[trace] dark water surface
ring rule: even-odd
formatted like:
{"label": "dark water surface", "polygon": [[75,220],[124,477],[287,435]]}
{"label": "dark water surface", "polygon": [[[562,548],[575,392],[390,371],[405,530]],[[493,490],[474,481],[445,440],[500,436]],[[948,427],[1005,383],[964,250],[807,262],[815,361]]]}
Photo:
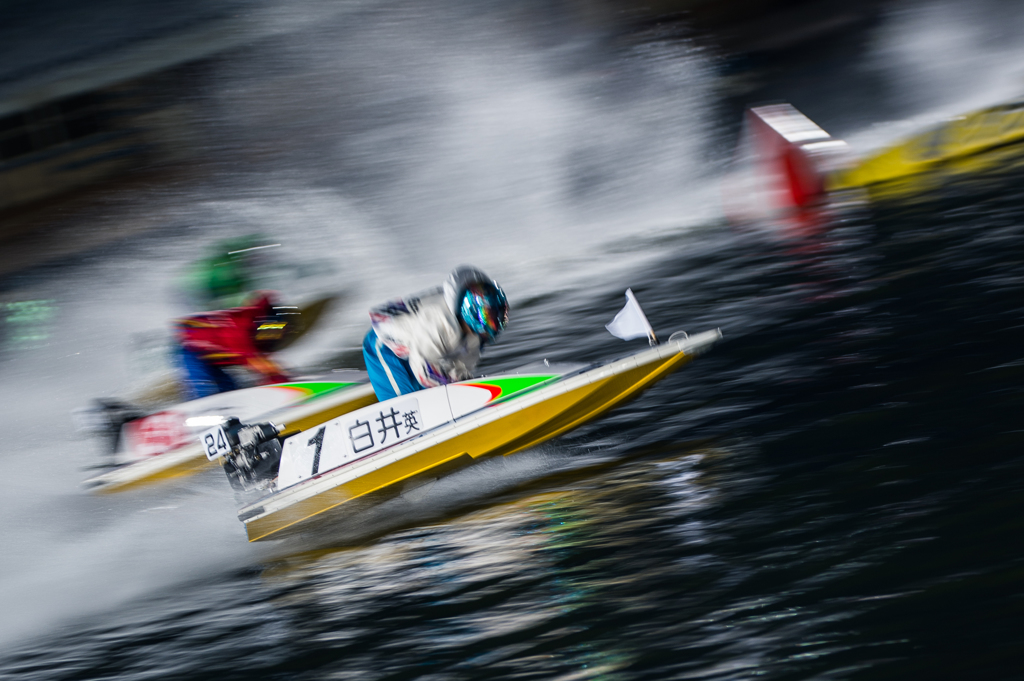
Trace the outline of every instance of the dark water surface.
{"label": "dark water surface", "polygon": [[[602,331],[627,284],[633,287],[656,329],[698,331],[721,326],[726,337],[714,350],[626,406],[567,438],[462,475],[459,485],[480,487],[476,498],[430,523],[407,514],[400,527],[348,545],[299,552],[133,602],[118,611],[68,626],[3,655],[0,677],[15,679],[795,679],[1020,678],[1024,668],[1019,635],[1024,609],[1024,456],[1024,269],[1024,178],[1007,178],[998,184],[899,206],[883,206],[806,239],[785,241],[714,225],[656,243],[620,245],[663,252],[656,265],[629,274],[602,290],[519,302],[512,327],[483,367],[494,371],[540,358],[590,360],[622,354],[625,346]],[[490,477],[506,480],[493,495],[485,489]]]}

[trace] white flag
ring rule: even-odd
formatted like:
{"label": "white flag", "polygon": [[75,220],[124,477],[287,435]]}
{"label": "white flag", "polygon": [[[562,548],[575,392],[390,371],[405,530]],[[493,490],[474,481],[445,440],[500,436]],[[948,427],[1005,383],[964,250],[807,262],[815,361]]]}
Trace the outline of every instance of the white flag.
{"label": "white flag", "polygon": [[654,332],[631,289],[626,290],[627,302],[625,306],[606,327],[611,334],[624,340],[647,337],[655,344],[656,340]]}

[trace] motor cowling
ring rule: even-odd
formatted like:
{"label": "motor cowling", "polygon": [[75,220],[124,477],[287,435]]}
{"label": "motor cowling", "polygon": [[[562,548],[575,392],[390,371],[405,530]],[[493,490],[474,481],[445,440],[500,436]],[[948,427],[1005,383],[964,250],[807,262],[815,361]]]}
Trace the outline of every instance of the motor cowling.
{"label": "motor cowling", "polygon": [[830,202],[829,176],[849,162],[849,149],[845,142],[834,138],[789,103],[748,108],[732,168],[723,181],[723,199],[726,216],[735,224],[747,224],[814,217],[815,212],[827,208]]}
{"label": "motor cowling", "polygon": [[236,418],[232,417],[221,426],[231,448],[230,453],[222,457],[222,465],[231,485],[236,491],[245,492],[270,488],[277,476],[282,450],[282,446],[278,436],[284,428],[270,422],[254,424],[243,424]]}

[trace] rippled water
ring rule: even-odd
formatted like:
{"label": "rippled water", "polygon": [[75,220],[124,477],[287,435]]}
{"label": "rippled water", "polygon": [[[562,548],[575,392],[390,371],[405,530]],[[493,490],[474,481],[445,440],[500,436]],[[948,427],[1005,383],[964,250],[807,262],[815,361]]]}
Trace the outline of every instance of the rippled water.
{"label": "rippled water", "polygon": [[526,300],[516,306],[515,324],[487,362],[493,370],[539,357],[597,359],[624,351],[601,328],[631,284],[657,329],[721,327],[726,337],[715,350],[608,417],[541,449],[480,465],[390,509],[400,526],[375,530],[353,544],[280,555],[143,598],[22,645],[1,663],[4,678],[575,679],[757,678],[1013,678],[1021,660],[1015,630],[1022,614],[1022,444],[1024,197],[1017,177],[988,190],[876,209],[803,240],[782,240],[718,225],[634,247],[663,252],[655,264],[572,295]]}

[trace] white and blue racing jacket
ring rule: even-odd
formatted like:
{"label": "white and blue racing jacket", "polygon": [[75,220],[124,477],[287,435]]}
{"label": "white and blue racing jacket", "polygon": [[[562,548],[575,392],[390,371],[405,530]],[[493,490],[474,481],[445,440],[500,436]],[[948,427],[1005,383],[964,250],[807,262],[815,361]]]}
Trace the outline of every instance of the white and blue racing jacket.
{"label": "white and blue racing jacket", "polygon": [[418,382],[425,387],[434,387],[471,378],[481,354],[481,340],[476,334],[465,332],[457,317],[457,308],[469,283],[490,281],[482,271],[464,265],[453,271],[443,286],[415,296],[390,301],[370,311],[372,327],[381,341],[398,357],[408,362]]}

